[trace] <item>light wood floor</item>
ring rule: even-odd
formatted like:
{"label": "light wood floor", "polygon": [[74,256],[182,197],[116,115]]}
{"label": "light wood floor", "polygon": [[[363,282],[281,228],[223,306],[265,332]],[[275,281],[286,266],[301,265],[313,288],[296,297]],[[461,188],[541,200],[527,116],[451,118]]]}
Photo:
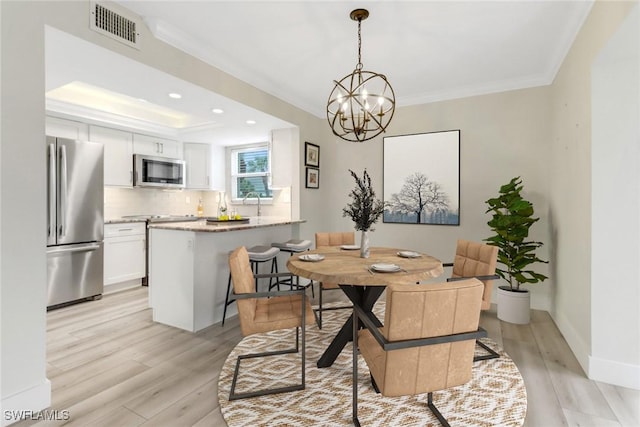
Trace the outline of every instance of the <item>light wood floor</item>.
{"label": "light wood floor", "polygon": [[[151,321],[151,311],[147,307],[147,288],[137,288],[105,296],[99,300],[60,309],[47,313],[48,325],[47,374],[52,383],[52,410],[68,410],[70,420],[51,422],[25,420],[14,425],[124,426],[225,426],[218,404],[217,393],[218,375],[227,355],[241,338],[237,318],[228,319],[224,327],[216,325],[195,335]],[[588,380],[547,312],[533,311],[530,325],[519,326],[501,322],[493,312],[483,313],[481,322],[495,341],[501,344],[514,360],[524,377],[528,395],[528,411],[525,426],[640,426],[640,392]],[[326,292],[334,298],[340,292]]]}

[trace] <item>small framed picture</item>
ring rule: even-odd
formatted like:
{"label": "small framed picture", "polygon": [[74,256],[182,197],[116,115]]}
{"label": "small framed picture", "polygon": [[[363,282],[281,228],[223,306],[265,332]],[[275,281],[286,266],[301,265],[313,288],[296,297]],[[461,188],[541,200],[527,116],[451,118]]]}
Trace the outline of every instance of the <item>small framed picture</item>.
{"label": "small framed picture", "polygon": [[305,165],[318,168],[319,166],[319,162],[320,148],[318,145],[307,142],[305,142]]}
{"label": "small framed picture", "polygon": [[320,169],[307,167],[306,170],[306,180],[305,187],[307,188],[318,189],[319,187],[319,170]]}

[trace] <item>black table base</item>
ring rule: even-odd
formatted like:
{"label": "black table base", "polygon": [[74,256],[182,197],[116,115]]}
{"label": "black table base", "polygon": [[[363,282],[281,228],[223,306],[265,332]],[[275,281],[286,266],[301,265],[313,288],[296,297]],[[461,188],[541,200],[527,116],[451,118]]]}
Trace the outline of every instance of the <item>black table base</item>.
{"label": "black table base", "polygon": [[[383,325],[372,312],[373,307],[380,296],[385,291],[385,286],[364,286],[340,285],[340,287],[352,303],[361,307],[365,312],[378,327]],[[347,320],[320,358],[317,363],[317,368],[323,368],[331,366],[345,346],[352,340],[353,319],[350,315]],[[361,324],[359,328],[364,328]]]}

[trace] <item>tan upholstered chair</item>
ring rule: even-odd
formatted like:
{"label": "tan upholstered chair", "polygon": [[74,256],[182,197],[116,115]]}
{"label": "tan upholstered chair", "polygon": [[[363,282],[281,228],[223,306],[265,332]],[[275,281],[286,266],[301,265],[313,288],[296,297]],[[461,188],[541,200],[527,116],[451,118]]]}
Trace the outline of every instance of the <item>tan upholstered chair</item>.
{"label": "tan upholstered chair", "polygon": [[[353,245],[355,241],[355,234],[352,230],[351,232],[321,232],[315,233],[315,243],[316,249],[321,249],[322,247],[326,247],[348,245]],[[322,330],[322,312],[327,310],[350,309],[352,306],[343,306],[328,308],[323,308],[323,291],[328,290],[340,290],[338,283],[331,283],[319,282],[319,303],[317,311],[318,317],[318,327]]]}
{"label": "tan upholstered chair", "polygon": [[[243,355],[238,356],[230,393],[229,400],[231,400],[305,389],[305,324],[313,324],[315,320],[310,304],[303,289],[269,292],[255,292],[255,278],[291,275],[291,273],[261,274],[254,276],[246,247],[239,247],[230,254],[229,263],[233,286],[234,297],[237,301],[241,331],[243,336],[281,329],[296,328],[296,343],[293,349]],[[290,386],[269,389],[265,389],[243,393],[235,393],[235,389],[241,360],[246,359],[298,352],[300,347],[299,336],[299,329],[301,329],[301,383]]]}
{"label": "tan upholstered chair", "polygon": [[[456,252],[453,263],[446,263],[442,265],[445,267],[453,267],[451,276],[448,281],[460,280],[467,278],[474,277],[482,281],[484,288],[482,302],[482,310],[489,310],[491,306],[492,286],[494,279],[500,279],[495,273],[497,261],[498,251],[498,247],[482,243],[459,239],[457,242]],[[475,360],[482,360],[499,357],[499,354],[478,340],[478,344],[490,354],[479,356]]]}
{"label": "tan upholstered chair", "polygon": [[[445,427],[449,424],[433,403],[432,392],[464,384],[471,379],[474,351],[474,340],[487,334],[479,325],[483,286],[479,280],[473,278],[465,280],[440,284],[418,285],[389,285],[386,289],[386,304],[384,326],[379,329],[359,306],[354,306],[354,314],[359,320],[354,322],[353,338],[354,356],[358,348],[370,370],[374,388],[386,396],[414,395],[428,393],[428,407]],[[353,359],[354,379],[353,419],[355,424],[360,425],[357,416],[357,356]],[[364,323],[366,328],[358,332],[358,323]]]}

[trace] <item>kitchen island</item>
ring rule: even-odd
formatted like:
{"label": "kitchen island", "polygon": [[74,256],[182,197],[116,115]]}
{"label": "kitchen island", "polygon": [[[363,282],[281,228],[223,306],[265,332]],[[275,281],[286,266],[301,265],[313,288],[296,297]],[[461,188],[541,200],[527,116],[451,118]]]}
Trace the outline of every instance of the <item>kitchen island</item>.
{"label": "kitchen island", "polygon": [[[299,224],[305,220],[293,220],[274,217],[251,217],[249,222],[219,222],[213,225],[207,224],[206,220],[153,224],[149,224],[149,304],[152,309],[154,321],[193,332],[199,331],[216,323],[221,322],[229,274],[228,256],[231,251],[240,246],[252,247],[258,245],[270,246],[274,242],[283,242],[293,238],[299,238]],[[286,271],[286,258],[284,253],[279,261],[279,271]],[[237,313],[237,309],[234,303],[227,309],[227,316]],[[271,263],[265,263],[263,272],[267,272]]]}

